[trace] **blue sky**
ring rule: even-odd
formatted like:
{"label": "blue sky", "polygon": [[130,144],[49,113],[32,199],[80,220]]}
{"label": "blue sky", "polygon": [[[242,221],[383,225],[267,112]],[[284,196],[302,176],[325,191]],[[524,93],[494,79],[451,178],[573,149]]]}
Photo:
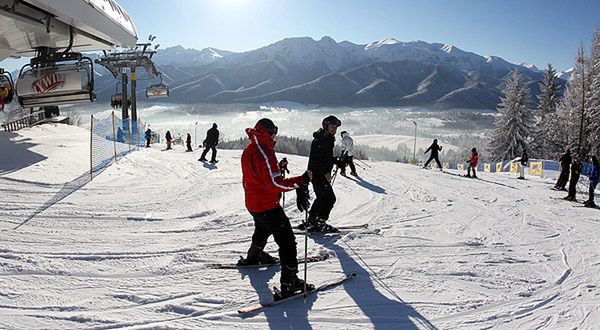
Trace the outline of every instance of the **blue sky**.
{"label": "blue sky", "polygon": [[142,42],[151,34],[157,35],[162,48],[179,44],[187,48],[200,49],[210,47],[234,51],[252,50],[275,42],[286,37],[308,36],[317,39],[327,35],[338,41],[346,40],[361,44],[390,37],[403,41],[422,40],[429,42],[451,43],[462,49],[484,55],[498,55],[513,63],[530,62],[543,69],[549,62],[560,70],[572,67],[577,47],[582,43],[589,50],[593,31],[600,26],[600,0],[571,0],[567,1],[547,0],[415,0],[411,1],[399,0],[364,1],[352,0],[145,0],[117,0],[128,12],[136,24]]}

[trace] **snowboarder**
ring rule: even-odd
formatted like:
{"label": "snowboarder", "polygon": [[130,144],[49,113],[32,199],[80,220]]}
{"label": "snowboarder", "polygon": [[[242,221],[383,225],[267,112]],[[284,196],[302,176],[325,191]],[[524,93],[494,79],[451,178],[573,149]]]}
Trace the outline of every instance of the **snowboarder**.
{"label": "snowboarder", "polygon": [[[465,161],[469,164],[468,169],[468,171],[466,175],[466,177],[473,178],[477,178],[476,172],[478,161],[478,153],[475,147],[471,150],[472,152],[469,160]],[[473,171],[473,175],[471,177],[471,170]]]}
{"label": "snowboarder", "polygon": [[288,161],[286,157],[284,157],[279,163],[279,169],[282,176],[283,177],[287,176],[286,175],[286,173],[289,174],[290,172],[288,168],[287,169],[288,163]]}
{"label": "snowboarder", "polygon": [[323,119],[321,128],[317,131],[313,133],[313,138],[309,157],[308,170],[312,171],[313,175],[312,183],[316,198],[309,212],[308,223],[300,226],[300,229],[304,229],[304,226],[308,226],[307,231],[328,233],[333,232],[338,232],[338,229],[326,223],[329,218],[332,209],[336,201],[336,197],[331,185],[334,160],[333,152],[337,128],[341,125],[341,121],[336,117],[331,115]]}
{"label": "snowboarder", "polygon": [[438,140],[434,138],[433,142],[424,153],[425,154],[430,151],[431,151],[430,157],[429,158],[426,162],[424,166],[425,170],[426,169],[429,163],[433,160],[435,160],[438,166],[438,169],[442,172],[443,168],[440,162],[439,157],[439,151],[441,151],[443,147],[438,145]]}
{"label": "snowboarder", "polygon": [[191,152],[193,151],[191,143],[192,143],[191,135],[188,133],[187,132],[186,143],[187,148],[186,152]]}
{"label": "snowboarder", "polygon": [[146,145],[147,148],[150,147],[151,135],[152,132],[150,128],[149,128],[145,131]]}
{"label": "snowboarder", "polygon": [[208,160],[205,157],[209,150],[212,150],[210,163],[217,163],[216,156],[217,152],[216,147],[218,145],[219,133],[217,124],[214,122],[212,128],[207,131],[207,135],[205,140],[204,140],[203,144],[205,148],[199,160],[204,162]]}
{"label": "snowboarder", "polygon": [[[297,253],[295,237],[289,220],[279,202],[282,192],[290,191],[296,189],[297,197],[297,206],[301,212],[306,211],[310,205],[309,198],[308,184],[311,180],[312,175],[311,171],[306,171],[303,175],[284,179],[277,169],[278,164],[274,149],[276,136],[278,129],[270,119],[264,118],[257,122],[254,128],[249,128],[245,130],[251,141],[242,153],[241,162],[243,178],[243,187],[245,194],[245,205],[254,220],[255,229],[252,238],[252,243],[245,259],[241,258],[237,265],[267,264],[276,262],[276,259],[263,250],[270,235],[272,235],[279,248],[279,258],[281,265],[281,275],[280,279],[282,296],[289,296],[303,291],[305,282],[297,277],[298,267]],[[311,290],[315,287],[307,284],[307,290]]]}
{"label": "snowboarder", "polygon": [[348,164],[351,170],[350,175],[357,176],[355,165],[353,161],[353,140],[350,136],[347,131],[341,131],[342,143],[342,153],[340,157],[340,174],[344,176],[346,175],[345,169]]}
{"label": "snowboarder", "polygon": [[594,200],[594,195],[596,186],[597,187],[599,180],[600,168],[600,164],[597,157],[594,155],[592,158],[592,169],[589,178],[589,195],[588,200],[583,203],[587,207],[596,207]]}
{"label": "snowboarder", "polygon": [[571,166],[570,179],[569,184],[568,195],[563,199],[571,201],[576,201],[576,187],[579,180],[582,168],[582,163],[577,159],[575,159],[572,164]]}
{"label": "snowboarder", "polygon": [[569,175],[569,171],[572,160],[570,152],[570,149],[567,149],[565,153],[559,159],[560,164],[561,168],[561,172],[554,188],[558,190],[562,190],[566,191],[566,185],[568,181]]}
{"label": "snowboarder", "polygon": [[172,149],[171,144],[172,146],[172,137],[170,131],[167,131],[165,136],[166,142],[166,146],[167,144],[166,150],[170,150]]}
{"label": "snowboarder", "polygon": [[527,154],[526,150],[523,150],[520,160],[521,167],[520,170],[520,176],[517,178],[523,180],[525,179],[525,168],[527,165],[529,159]]}

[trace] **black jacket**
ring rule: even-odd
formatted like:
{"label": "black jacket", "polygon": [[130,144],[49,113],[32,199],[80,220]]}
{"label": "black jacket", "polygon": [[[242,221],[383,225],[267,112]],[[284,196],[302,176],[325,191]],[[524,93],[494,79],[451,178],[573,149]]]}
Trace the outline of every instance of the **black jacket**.
{"label": "black jacket", "polygon": [[522,165],[526,165],[528,163],[529,159],[529,158],[526,152],[523,152],[521,158],[520,162]]}
{"label": "black jacket", "polygon": [[308,170],[312,171],[314,177],[321,177],[328,173],[331,173],[334,163],[334,159],[333,152],[335,140],[334,136],[330,135],[322,129],[312,134],[314,138],[312,142],[311,147],[308,165]]}
{"label": "black jacket", "polygon": [[562,168],[567,168],[571,165],[572,161],[572,157],[571,157],[570,153],[566,153],[562,155],[559,160],[560,163]]}
{"label": "black jacket", "polygon": [[171,137],[170,131],[167,131],[166,135],[165,137],[167,141],[171,141],[172,139],[172,135]]}
{"label": "black jacket", "polygon": [[424,153],[426,153],[429,151],[431,151],[431,157],[437,157],[440,150],[441,151],[442,149],[443,148],[436,143],[432,143],[430,146]]}
{"label": "black jacket", "polygon": [[205,144],[210,147],[215,146],[218,144],[219,134],[219,132],[217,128],[213,127],[207,131],[207,136],[205,140]]}

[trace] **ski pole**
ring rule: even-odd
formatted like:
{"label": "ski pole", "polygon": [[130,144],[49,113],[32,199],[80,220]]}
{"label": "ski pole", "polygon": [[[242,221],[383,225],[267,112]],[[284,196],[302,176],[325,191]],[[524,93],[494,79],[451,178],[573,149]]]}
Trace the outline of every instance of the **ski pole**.
{"label": "ski pole", "polygon": [[331,183],[330,182],[331,186],[333,186],[335,179],[336,178],[339,167],[338,168],[336,164],[336,168],[333,175],[332,174]]}
{"label": "ski pole", "polygon": [[305,210],[305,238],[305,242],[304,271],[304,297],[306,300],[307,294],[307,247],[308,227],[308,212],[309,211]]}
{"label": "ski pole", "polygon": [[371,168],[372,167],[365,162],[357,158],[356,160],[362,163],[363,165],[369,167],[367,168]]}
{"label": "ski pole", "polygon": [[282,199],[282,208],[285,209],[285,192],[283,192]]}

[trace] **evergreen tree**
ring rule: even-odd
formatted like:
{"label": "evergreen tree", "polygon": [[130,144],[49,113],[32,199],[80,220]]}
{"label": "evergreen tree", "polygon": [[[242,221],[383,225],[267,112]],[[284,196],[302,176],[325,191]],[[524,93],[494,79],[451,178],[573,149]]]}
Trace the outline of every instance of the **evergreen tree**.
{"label": "evergreen tree", "polygon": [[589,86],[590,86],[586,104],[588,121],[588,125],[587,130],[589,134],[588,139],[590,150],[593,154],[598,155],[600,152],[600,28],[595,31],[590,62]]}
{"label": "evergreen tree", "polygon": [[498,107],[498,111],[500,115],[496,122],[497,127],[492,137],[490,148],[491,157],[495,160],[504,160],[513,159],[521,155],[522,151],[526,150],[530,157],[534,157],[535,153],[530,147],[530,136],[534,122],[534,117],[530,107],[531,99],[529,90],[524,84],[522,76],[516,69],[512,76],[507,82],[505,87],[502,92],[504,96],[502,97]]}
{"label": "evergreen tree", "polygon": [[540,84],[541,93],[538,97],[539,100],[538,111],[540,117],[539,122],[534,134],[534,138],[532,142],[532,148],[540,158],[545,158],[549,156],[548,134],[551,134],[552,123],[559,99],[559,93],[560,95],[558,80],[556,72],[550,63],[548,66],[544,79]]}

